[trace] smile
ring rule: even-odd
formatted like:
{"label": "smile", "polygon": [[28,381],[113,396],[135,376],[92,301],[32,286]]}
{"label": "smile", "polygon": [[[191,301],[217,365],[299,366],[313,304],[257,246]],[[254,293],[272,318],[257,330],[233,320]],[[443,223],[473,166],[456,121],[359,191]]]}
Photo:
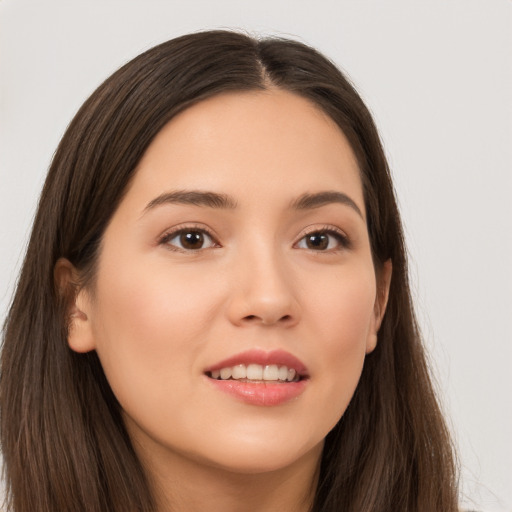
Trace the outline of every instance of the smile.
{"label": "smile", "polygon": [[296,370],[285,365],[279,366],[275,364],[262,366],[264,365],[252,363],[248,365],[240,364],[230,367],[225,367],[206,373],[210,378],[218,380],[239,380],[249,382],[262,382],[266,381],[279,382],[296,382],[300,380],[300,376]]}
{"label": "smile", "polygon": [[223,360],[205,370],[204,374],[207,378],[207,382],[215,389],[235,399],[250,405],[261,406],[276,406],[284,404],[298,398],[305,390],[309,382],[309,376],[306,367],[298,358],[283,350],[276,350],[268,352],[260,350],[249,350]]}

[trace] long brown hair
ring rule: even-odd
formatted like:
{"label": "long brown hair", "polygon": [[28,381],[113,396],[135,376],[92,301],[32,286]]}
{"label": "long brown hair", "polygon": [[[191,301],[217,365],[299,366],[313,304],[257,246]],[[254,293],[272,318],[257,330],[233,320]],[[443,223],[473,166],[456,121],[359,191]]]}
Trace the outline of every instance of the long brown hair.
{"label": "long brown hair", "polygon": [[386,159],[372,118],[355,89],[331,62],[314,50],[298,42],[281,39],[258,40],[230,31],[212,31],[183,36],[155,47],[123,66],[99,87],[76,114],[57,149],[44,186],[17,289],[4,328],[0,386],[1,444],[4,458],[8,509],[17,512],[51,511],[102,512],[154,511],[154,503],[144,470],[136,456],[122,421],[119,405],[110,388],[95,352],[77,354],[67,346],[66,297],[54,287],[54,268],[58,259],[65,256],[81,273],[83,279],[76,286],[93,286],[101,237],[134,174],[137,164],[157,133],[175,115],[192,104],[222,92],[278,87],[305,97],[325,111],[346,135],[357,157],[361,173],[371,246],[376,268],[390,258],[394,266],[388,305],[375,351],[368,356],[355,395],[340,421],[326,438],[314,511],[392,512],[456,511],[457,485],[452,445],[432,387],[411,300],[402,228]]}

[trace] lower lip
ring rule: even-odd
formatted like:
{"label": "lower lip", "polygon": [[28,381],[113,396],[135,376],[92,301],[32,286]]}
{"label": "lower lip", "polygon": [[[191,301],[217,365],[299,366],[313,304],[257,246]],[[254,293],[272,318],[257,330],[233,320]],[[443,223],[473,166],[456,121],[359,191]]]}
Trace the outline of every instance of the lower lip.
{"label": "lower lip", "polygon": [[226,393],[247,404],[261,406],[277,406],[290,401],[296,398],[305,390],[307,379],[304,379],[297,382],[279,383],[267,382],[257,382],[253,383],[234,380],[217,380],[206,377],[215,388]]}

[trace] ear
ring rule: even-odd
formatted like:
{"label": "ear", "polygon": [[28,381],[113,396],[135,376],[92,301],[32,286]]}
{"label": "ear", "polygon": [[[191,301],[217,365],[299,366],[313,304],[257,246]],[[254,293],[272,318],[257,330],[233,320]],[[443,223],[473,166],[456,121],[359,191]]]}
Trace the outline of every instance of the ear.
{"label": "ear", "polygon": [[68,344],[70,348],[76,352],[83,353],[96,349],[90,320],[91,302],[86,290],[79,287],[78,273],[74,266],[66,258],[60,258],[57,262],[54,268],[54,280],[58,293],[64,301],[66,305],[66,315],[68,323]]}
{"label": "ear", "polygon": [[375,348],[377,344],[378,334],[385,312],[388,300],[392,273],[392,262],[389,258],[381,267],[377,272],[377,286],[376,295],[372,319],[368,335],[366,349],[367,354],[372,352]]}

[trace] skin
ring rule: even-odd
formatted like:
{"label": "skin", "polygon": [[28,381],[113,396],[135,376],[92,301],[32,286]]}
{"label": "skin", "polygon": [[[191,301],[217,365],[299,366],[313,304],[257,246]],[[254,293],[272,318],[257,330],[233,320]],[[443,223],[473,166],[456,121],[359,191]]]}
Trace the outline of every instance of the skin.
{"label": "skin", "polygon": [[[169,122],[150,145],[126,194],[104,233],[94,290],[80,290],[71,311],[70,347],[77,352],[97,351],[108,380],[123,409],[125,421],[136,450],[148,471],[161,511],[200,510],[307,511],[311,505],[324,438],[342,416],[359,380],[366,354],[374,349],[385,308],[391,273],[390,261],[376,272],[370,251],[361,181],[355,156],[339,127],[310,102],[291,93],[275,90],[223,94],[194,105]],[[308,379],[303,393],[289,402],[270,407],[247,404],[216,389],[203,372],[210,366],[237,353],[254,348],[265,350],[284,349],[300,359],[307,367]],[[147,207],[163,193],[182,190],[209,191],[230,196],[237,207],[223,208],[165,202]],[[289,206],[302,195],[332,190],[347,195],[355,205],[334,202],[300,210]],[[206,230],[203,247],[193,250],[182,248],[176,229]],[[329,242],[326,248],[309,247],[304,236],[313,232]],[[62,279],[74,273],[72,266],[62,259],[56,268]]]}

